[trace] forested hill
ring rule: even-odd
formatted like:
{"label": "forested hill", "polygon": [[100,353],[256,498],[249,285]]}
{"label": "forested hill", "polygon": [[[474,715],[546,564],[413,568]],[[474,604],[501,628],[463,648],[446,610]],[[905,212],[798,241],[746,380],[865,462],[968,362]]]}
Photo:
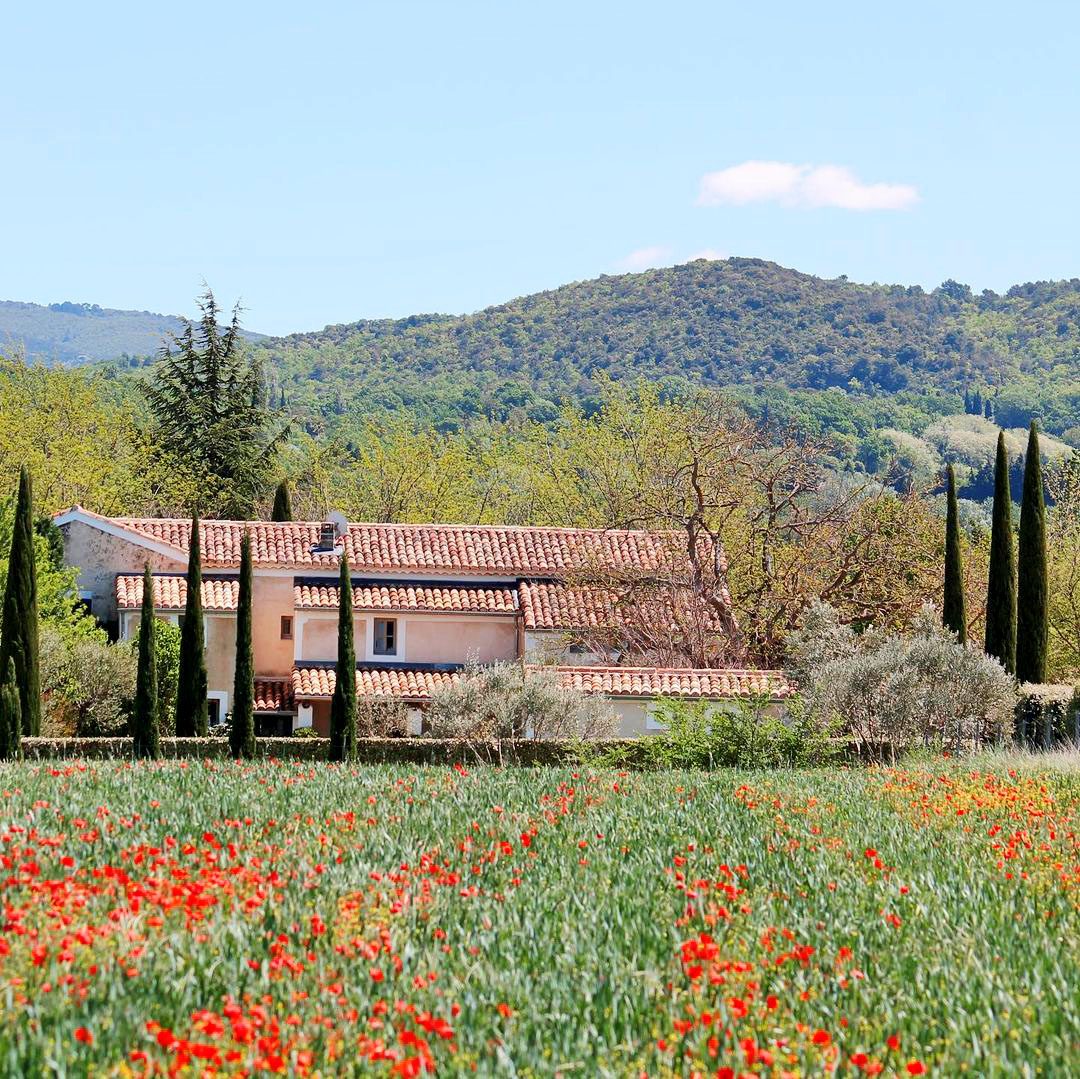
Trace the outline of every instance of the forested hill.
{"label": "forested hill", "polygon": [[974,387],[1031,398],[1042,413],[1048,400],[1073,395],[1059,428],[1080,404],[1080,280],[1019,285],[1000,295],[949,282],[929,293],[920,287],[865,285],[841,279],[824,280],[760,260],[733,258],[580,282],[465,316],[417,316],[399,320],[365,321],[263,342],[268,371],[296,408],[330,414],[363,406],[411,407],[436,418],[481,412],[503,415],[516,408],[541,419],[566,397],[587,401],[597,390],[597,377],[667,379],[710,385],[773,383],[795,389],[843,388],[872,394]]}
{"label": "forested hill", "polygon": [[169,334],[178,333],[184,324],[179,317],[148,312],[109,309],[93,304],[66,302],[42,305],[12,301],[0,301],[0,354],[22,349],[29,358],[71,365],[123,357],[147,357],[156,353]]}

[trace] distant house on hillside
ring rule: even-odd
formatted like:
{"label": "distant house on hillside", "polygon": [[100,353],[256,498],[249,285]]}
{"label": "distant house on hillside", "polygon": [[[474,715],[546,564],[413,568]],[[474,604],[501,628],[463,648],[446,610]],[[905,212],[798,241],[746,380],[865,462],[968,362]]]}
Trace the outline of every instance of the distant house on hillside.
{"label": "distant house on hillside", "polygon": [[[583,643],[594,628],[613,618],[614,597],[574,582],[574,574],[588,566],[645,577],[662,563],[664,537],[650,532],[485,526],[207,521],[202,523],[203,601],[212,721],[225,719],[233,686],[240,541],[245,530],[251,534],[254,566],[253,625],[258,723],[261,734],[287,734],[305,725],[327,734],[336,670],[339,559],[344,550],[352,572],[359,695],[408,705],[410,730],[419,732],[432,692],[454,680],[466,665],[517,660],[529,670],[542,661],[565,685],[610,699],[619,717],[619,734],[638,735],[657,729],[650,712],[658,697],[680,697],[721,701],[754,695],[785,696],[790,689],[778,672],[619,665],[620,656]],[[158,616],[178,624],[184,610],[190,524],[187,520],[103,517],[76,506],[55,518],[65,538],[67,561],[78,570],[81,595],[97,619],[124,640],[137,635],[144,565],[151,565]]]}

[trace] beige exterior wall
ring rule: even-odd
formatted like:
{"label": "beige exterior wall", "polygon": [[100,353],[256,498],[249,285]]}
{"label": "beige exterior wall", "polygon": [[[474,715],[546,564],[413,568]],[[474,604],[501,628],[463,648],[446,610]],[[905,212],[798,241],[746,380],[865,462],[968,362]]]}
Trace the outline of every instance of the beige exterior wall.
{"label": "beige exterior wall", "polygon": [[152,571],[186,571],[186,562],[163,555],[119,537],[110,535],[82,521],[72,521],[61,527],[65,544],[65,562],[77,570],[79,589],[91,594],[92,612],[101,622],[114,622],[117,618],[115,595],[115,580],[118,574],[139,574],[148,562]]}
{"label": "beige exterior wall", "polygon": [[[337,661],[337,639],[338,619],[336,610],[330,614],[313,616],[298,611],[294,625],[294,639],[299,632],[299,649],[296,640],[288,642],[292,650],[291,654],[304,661]],[[354,620],[354,644],[358,659],[363,659],[367,629],[366,619],[357,616]],[[292,658],[287,669],[291,670]]]}
{"label": "beige exterior wall", "polygon": [[[286,676],[290,674],[294,661],[294,638],[281,639],[281,616],[294,616],[294,595],[292,578],[283,576],[263,576],[256,573],[253,578],[253,623],[252,628],[255,669],[258,674],[264,676]],[[295,638],[295,620],[293,632]]]}
{"label": "beige exterior wall", "polygon": [[204,616],[206,632],[205,647],[208,681],[208,690],[217,693],[225,692],[231,697],[235,675],[235,653],[236,619],[234,615],[216,614],[211,613]]}
{"label": "beige exterior wall", "polygon": [[478,662],[487,663],[499,660],[514,660],[517,655],[517,634],[515,621],[510,619],[480,618],[469,620],[456,620],[441,615],[429,619],[405,618],[404,659],[409,662],[450,663]]}
{"label": "beige exterior wall", "polygon": [[533,631],[524,632],[524,655],[527,663],[536,665],[555,664],[579,666],[603,664],[612,662],[612,656],[594,652],[579,652],[571,651],[573,636],[564,631],[556,630]]}

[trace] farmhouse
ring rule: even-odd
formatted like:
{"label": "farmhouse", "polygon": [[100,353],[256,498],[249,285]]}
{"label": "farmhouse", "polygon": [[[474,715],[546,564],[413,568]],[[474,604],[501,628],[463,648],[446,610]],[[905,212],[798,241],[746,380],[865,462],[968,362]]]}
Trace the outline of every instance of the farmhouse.
{"label": "farmhouse", "polygon": [[[620,735],[638,735],[657,729],[650,710],[659,697],[685,697],[719,702],[750,696],[784,697],[791,690],[778,672],[621,665],[618,651],[587,644],[590,632],[616,618],[614,596],[603,588],[584,586],[575,575],[591,567],[646,578],[662,566],[671,537],[653,532],[524,527],[384,524],[348,524],[338,515],[326,522],[203,521],[200,529],[203,569],[202,596],[212,723],[223,721],[230,705],[234,674],[235,632],[241,538],[245,531],[251,536],[253,560],[253,626],[257,723],[260,734],[287,734],[309,725],[325,735],[336,677],[339,563],[344,552],[352,574],[358,693],[363,697],[401,701],[408,709],[410,732],[419,733],[430,697],[468,665],[507,661],[521,662],[528,672],[544,664],[564,684],[611,699],[619,719]],[[96,618],[122,640],[137,635],[145,565],[151,566],[157,615],[178,625],[185,607],[189,520],[103,517],[77,506],[55,518],[64,536],[67,561],[78,570],[81,597]]]}

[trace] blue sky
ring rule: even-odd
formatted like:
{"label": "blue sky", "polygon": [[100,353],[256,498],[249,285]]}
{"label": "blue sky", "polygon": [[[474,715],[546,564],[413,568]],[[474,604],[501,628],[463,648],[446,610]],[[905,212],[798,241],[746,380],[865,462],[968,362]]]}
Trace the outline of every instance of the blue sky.
{"label": "blue sky", "polygon": [[1,298],[190,313],[204,277],[226,303],[242,297],[248,327],[272,334],[421,311],[467,311],[574,280],[707,254],[758,256],[817,274],[933,286],[948,277],[999,290],[1019,281],[1080,276],[1080,5],[1065,3],[586,3],[244,3],[105,3],[24,5],[6,11],[0,101]]}

